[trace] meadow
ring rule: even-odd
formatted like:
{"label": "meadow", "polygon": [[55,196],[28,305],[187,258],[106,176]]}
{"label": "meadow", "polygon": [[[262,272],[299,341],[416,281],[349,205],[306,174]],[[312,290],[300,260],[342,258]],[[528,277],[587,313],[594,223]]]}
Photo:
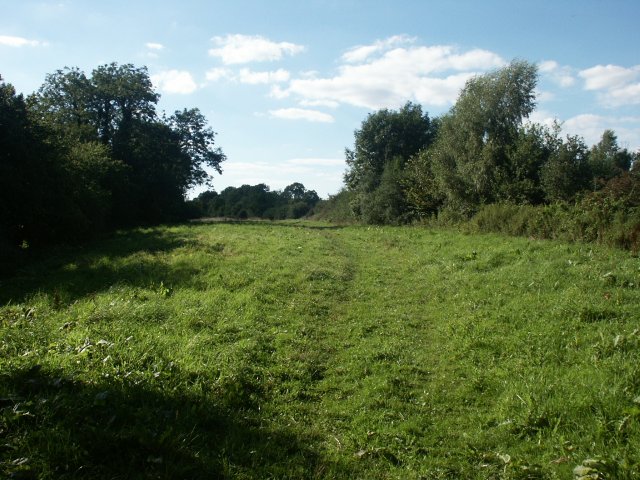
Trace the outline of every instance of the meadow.
{"label": "meadow", "polygon": [[589,244],[576,244],[416,227],[338,226],[314,222],[247,222],[168,226],[125,231],[78,249],[58,250],[0,282],[0,477],[19,479],[120,479],[143,478],[190,479],[548,479],[587,478],[631,479],[640,477],[640,260],[627,252]]}

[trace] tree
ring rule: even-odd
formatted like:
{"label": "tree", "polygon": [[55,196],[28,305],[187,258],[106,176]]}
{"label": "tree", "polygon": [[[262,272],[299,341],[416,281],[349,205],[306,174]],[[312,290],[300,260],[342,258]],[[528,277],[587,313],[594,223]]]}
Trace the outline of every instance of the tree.
{"label": "tree", "polygon": [[50,111],[53,117],[63,110],[34,107],[35,96],[27,103],[21,95],[16,95],[12,85],[0,84],[0,171],[0,226],[4,232],[1,236],[13,246],[24,243],[32,246],[63,241],[76,241],[85,239],[104,228],[110,207],[109,181],[116,181],[114,177],[124,165],[111,159],[108,149],[95,142],[69,141],[48,119],[41,116],[43,112]]}
{"label": "tree", "polygon": [[436,215],[442,204],[444,199],[438,187],[433,169],[433,150],[428,148],[411,157],[407,164],[406,172],[402,180],[402,185],[404,189],[404,194],[409,207],[414,214],[419,217],[430,217]]}
{"label": "tree", "polygon": [[365,223],[374,224],[397,224],[404,223],[408,220],[411,213],[404,191],[404,172],[401,165],[404,163],[400,156],[385,165],[378,187],[367,196],[367,201],[360,206],[361,218]]}
{"label": "tree", "polygon": [[94,94],[94,88],[91,82],[82,71],[77,68],[70,68],[66,67],[46,76],[45,81],[36,94],[30,99],[32,109],[38,119],[60,134],[71,136],[74,141],[91,141],[97,139],[97,128],[95,113],[92,109],[92,105]]}
{"label": "tree", "polygon": [[496,193],[496,198],[500,200],[518,204],[527,204],[536,205],[544,202],[544,192],[541,185],[541,171],[550,158],[556,140],[552,140],[554,131],[537,124],[529,124],[519,129],[516,137],[506,150],[506,154],[508,161],[505,167],[506,177],[501,179],[498,185],[499,189]]}
{"label": "tree", "polygon": [[207,124],[206,119],[197,108],[193,108],[175,112],[168,120],[168,125],[177,136],[181,150],[190,160],[189,170],[186,180],[186,186],[191,187],[203,184],[209,184],[210,176],[203,167],[211,168],[220,174],[222,173],[221,164],[226,158],[221,149],[215,147],[215,132]]}
{"label": "tree", "polygon": [[252,217],[273,219],[299,218],[307,214],[320,199],[314,190],[307,190],[303,184],[296,182],[286,187],[283,191],[271,191],[267,184],[249,185],[243,185],[239,187],[227,187],[219,195],[212,191],[200,194],[193,202],[202,215],[232,217],[241,219]]}
{"label": "tree", "polygon": [[[156,115],[155,108],[160,96],[155,92],[146,67],[136,67],[131,64],[118,65],[117,62],[97,67],[92,73],[91,82],[93,89],[91,105],[99,135],[104,144],[113,144],[118,141],[126,146],[133,120],[144,121],[152,121]],[[117,140],[116,135],[120,136]]]}
{"label": "tree", "polygon": [[599,188],[612,178],[628,171],[631,167],[633,156],[627,149],[622,149],[618,146],[617,137],[612,130],[608,129],[603,132],[600,142],[592,147],[589,153],[589,164],[593,178],[593,184],[594,190]]}
{"label": "tree", "polygon": [[303,184],[298,182],[294,182],[283,189],[282,195],[288,200],[303,200],[305,196],[306,192],[306,188]]}
{"label": "tree", "polygon": [[316,191],[312,190],[307,190],[303,183],[295,182],[285,187],[281,195],[286,205],[283,217],[288,218],[300,218],[308,214],[319,201],[320,199]]}
{"label": "tree", "polygon": [[[215,134],[197,108],[177,111],[170,117],[157,118],[155,107],[159,96],[154,90],[146,68],[112,63],[96,67],[89,78],[78,68],[65,68],[47,76],[37,94],[30,97],[27,111],[32,122],[47,133],[46,140],[59,155],[54,163],[60,167],[68,193],[61,196],[77,203],[77,208],[66,205],[67,210],[87,219],[95,218],[97,224],[104,214],[110,227],[177,219],[182,215],[187,189],[209,182],[211,172],[221,173],[221,164],[226,158],[221,149],[215,146]],[[90,204],[94,210],[94,217],[85,213]],[[78,226],[87,222],[77,221]]]}
{"label": "tree", "polygon": [[439,188],[450,207],[465,213],[473,212],[478,205],[504,199],[510,190],[503,185],[512,181],[514,172],[517,168],[513,160],[513,147],[518,142],[523,122],[535,108],[535,88],[537,81],[537,70],[535,65],[522,61],[516,61],[497,71],[470,79],[466,84],[453,108],[442,119],[437,141],[432,151],[433,171]]}
{"label": "tree", "polygon": [[[363,121],[360,129],[355,131],[354,150],[346,149],[346,160],[348,167],[345,177],[347,188],[355,192],[352,206],[357,217],[363,218],[363,212],[372,207],[371,201],[385,201],[400,198],[395,195],[374,195],[375,191],[380,187],[384,172],[388,169],[387,182],[392,178],[399,179],[398,174],[403,171],[408,159],[431,144],[435,135],[435,129],[428,115],[422,112],[421,106],[409,102],[397,111],[384,109],[371,114]],[[405,202],[403,201],[393,207],[404,216],[405,210]],[[385,185],[385,189],[389,191],[389,185]]]}
{"label": "tree", "polygon": [[555,147],[548,161],[541,170],[541,182],[546,200],[550,202],[563,201],[567,202],[573,201],[578,193],[587,189],[591,175],[588,162],[589,151],[582,138],[577,136],[568,136],[565,142],[558,138],[554,143]]}

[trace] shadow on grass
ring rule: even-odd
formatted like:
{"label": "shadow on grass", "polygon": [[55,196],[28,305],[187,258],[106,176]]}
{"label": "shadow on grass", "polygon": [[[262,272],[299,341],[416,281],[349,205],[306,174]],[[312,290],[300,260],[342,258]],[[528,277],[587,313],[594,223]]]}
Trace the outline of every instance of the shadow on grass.
{"label": "shadow on grass", "polygon": [[214,395],[199,395],[195,398],[164,391],[162,385],[118,385],[87,383],[67,379],[58,372],[46,372],[37,365],[29,369],[0,374],[0,423],[3,435],[3,444],[0,448],[0,477],[19,479],[52,478],[133,479],[137,478],[188,479],[242,478],[251,479],[274,478],[307,478],[322,477],[329,465],[306,446],[311,442],[291,432],[268,428],[260,424],[257,409],[250,407],[238,408],[213,401]]}
{"label": "shadow on grass", "polygon": [[[21,303],[27,301],[29,297],[39,292],[51,296],[53,301],[62,305],[71,303],[86,296],[103,292],[116,285],[124,285],[142,288],[156,287],[162,284],[169,287],[190,286],[198,278],[199,266],[188,262],[165,262],[162,255],[183,247],[201,248],[192,236],[159,228],[141,229],[119,232],[108,238],[82,247],[67,247],[50,251],[47,257],[32,260],[15,275],[9,278],[0,278],[0,306],[9,303]],[[321,230],[333,230],[344,227],[298,223],[249,220],[234,220],[218,219],[208,223],[290,228],[301,228]]]}
{"label": "shadow on grass", "polygon": [[193,265],[185,264],[169,265],[161,259],[161,254],[189,245],[189,239],[182,234],[170,232],[161,228],[155,228],[119,232],[104,240],[95,242],[86,246],[58,248],[50,251],[47,257],[31,259],[14,277],[0,279],[0,305],[12,302],[23,302],[32,295],[39,292],[53,296],[57,302],[70,303],[82,297],[107,290],[114,285],[121,284],[137,287],[148,287],[154,284],[181,284],[193,277],[197,270]]}

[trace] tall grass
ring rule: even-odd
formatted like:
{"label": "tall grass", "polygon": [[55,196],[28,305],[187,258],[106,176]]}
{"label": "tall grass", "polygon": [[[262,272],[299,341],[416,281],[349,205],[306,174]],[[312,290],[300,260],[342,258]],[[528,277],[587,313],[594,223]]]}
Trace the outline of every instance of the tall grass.
{"label": "tall grass", "polygon": [[507,203],[492,204],[482,207],[472,219],[469,226],[473,230],[481,232],[492,232],[510,235],[527,236],[543,239],[555,239],[574,242],[593,242],[630,250],[636,254],[640,246],[640,208],[618,208],[611,204],[608,209],[599,204],[592,204],[588,202],[582,202],[574,205],[560,203],[542,206],[518,205]]}
{"label": "tall grass", "polygon": [[640,271],[637,260],[625,252],[595,245],[572,244],[490,234],[474,235],[420,228],[338,227],[312,222],[244,222],[134,230],[29,267],[0,285],[0,475],[9,478],[263,478],[476,479],[572,478],[574,472],[622,480],[640,476]]}

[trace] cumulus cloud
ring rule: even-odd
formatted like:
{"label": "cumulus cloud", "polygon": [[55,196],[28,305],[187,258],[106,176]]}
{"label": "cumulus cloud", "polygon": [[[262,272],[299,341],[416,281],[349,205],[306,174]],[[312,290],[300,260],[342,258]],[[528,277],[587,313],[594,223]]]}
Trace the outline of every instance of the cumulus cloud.
{"label": "cumulus cloud", "polygon": [[290,73],[282,68],[275,71],[252,71],[246,68],[240,70],[238,78],[241,83],[250,84],[266,84],[287,82],[290,77]]}
{"label": "cumulus cloud", "polygon": [[164,48],[163,44],[152,42],[148,42],[145,44],[146,50],[147,48],[146,55],[148,58],[155,59],[159,58],[159,54]]}
{"label": "cumulus cloud", "polygon": [[309,107],[326,107],[334,109],[339,107],[340,104],[336,101],[332,100],[302,100],[298,103],[302,106]]}
{"label": "cumulus cloud", "polygon": [[397,36],[366,46],[358,46],[348,51],[342,58],[344,63],[339,67],[337,75],[323,78],[317,77],[292,79],[287,89],[273,88],[270,95],[278,99],[294,95],[302,102],[322,102],[346,104],[373,109],[389,107],[394,108],[409,100],[432,106],[447,106],[453,103],[467,80],[476,74],[505,65],[505,61],[498,55],[490,51],[478,49],[462,51],[452,46],[414,46],[414,40],[404,36]]}
{"label": "cumulus cloud", "polygon": [[537,109],[530,114],[528,118],[525,122],[525,124],[541,124],[549,128],[553,127],[554,124],[559,121],[556,115],[555,115],[549,111],[542,109]]}
{"label": "cumulus cloud", "polygon": [[303,120],[313,122],[330,123],[334,121],[334,117],[329,114],[315,110],[298,108],[282,108],[284,109],[270,110],[269,113],[270,117],[291,120]]}
{"label": "cumulus cloud", "polygon": [[539,72],[548,77],[556,84],[564,88],[573,86],[576,81],[573,70],[571,67],[559,65],[556,61],[542,61],[538,66]]}
{"label": "cumulus cloud", "polygon": [[286,55],[294,55],[303,51],[305,47],[293,43],[285,42],[275,42],[261,36],[252,36],[237,34],[222,37],[217,36],[212,39],[217,48],[213,48],[209,50],[209,55],[220,58],[224,64],[240,64],[253,62],[272,61],[279,60]]}
{"label": "cumulus cloud", "polygon": [[640,116],[609,116],[593,114],[588,113],[575,116],[568,119],[562,123],[563,131],[569,134],[576,134],[583,137],[588,145],[592,145],[599,142],[605,129],[610,129],[614,130],[618,138],[620,146],[628,148],[633,151],[640,149],[640,131],[637,127],[640,122]]}
{"label": "cumulus cloud", "polygon": [[30,47],[34,47],[47,46],[47,43],[35,40],[32,40],[17,36],[12,36],[0,35],[0,45],[5,46],[17,48],[26,46]]}
{"label": "cumulus cloud", "polygon": [[197,90],[198,87],[190,72],[177,70],[167,70],[151,76],[152,83],[160,90],[165,93],[174,94],[190,94]]}
{"label": "cumulus cloud", "polygon": [[640,64],[629,68],[615,65],[599,65],[580,71],[578,75],[584,80],[584,89],[599,92],[599,99],[602,104],[609,107],[614,107],[633,104],[640,104]]}
{"label": "cumulus cloud", "polygon": [[164,49],[164,46],[161,44],[159,43],[149,42],[144,45],[150,50],[159,51],[160,51]]}
{"label": "cumulus cloud", "polygon": [[205,75],[207,80],[213,82],[223,79],[229,79],[233,77],[233,73],[231,70],[224,68],[214,68],[207,71]]}
{"label": "cumulus cloud", "polygon": [[415,42],[415,38],[404,35],[396,35],[384,40],[379,40],[370,45],[358,46],[351,48],[342,56],[342,60],[347,63],[361,63],[375,53],[389,49],[389,48],[404,44],[409,44]]}

